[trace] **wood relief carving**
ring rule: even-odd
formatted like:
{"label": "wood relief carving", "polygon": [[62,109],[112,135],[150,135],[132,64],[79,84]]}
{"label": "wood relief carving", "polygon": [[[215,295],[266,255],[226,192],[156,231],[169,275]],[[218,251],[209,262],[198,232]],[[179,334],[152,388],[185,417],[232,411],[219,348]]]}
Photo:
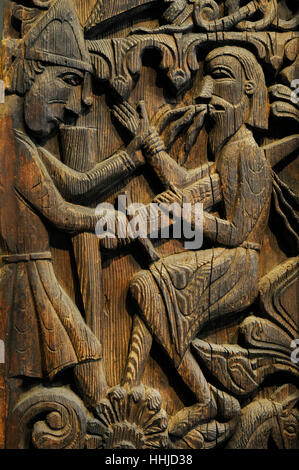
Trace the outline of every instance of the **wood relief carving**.
{"label": "wood relief carving", "polygon": [[[5,363],[0,365],[0,448],[75,449],[240,449],[299,448],[299,330],[298,273],[299,269],[298,196],[299,11],[296,2],[285,0],[110,0],[5,0],[1,71],[6,90],[5,103],[0,105],[0,222],[1,258],[0,291],[0,339],[5,348]],[[162,214],[170,207],[180,211],[166,218]]]}

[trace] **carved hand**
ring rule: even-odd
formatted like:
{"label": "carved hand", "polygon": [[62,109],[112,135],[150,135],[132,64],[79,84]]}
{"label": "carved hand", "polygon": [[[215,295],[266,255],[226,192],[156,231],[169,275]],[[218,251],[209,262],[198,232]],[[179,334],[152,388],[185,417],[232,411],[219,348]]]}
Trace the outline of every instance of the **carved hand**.
{"label": "carved hand", "polygon": [[184,196],[183,192],[179,190],[176,186],[172,185],[171,185],[170,189],[160,194],[154,198],[153,203],[159,204],[162,205],[169,205],[173,203],[177,203],[181,206],[182,206],[184,198]]}
{"label": "carved hand", "polygon": [[164,140],[166,149],[169,150],[182,130],[190,127],[196,118],[196,128],[200,130],[203,124],[205,116],[207,112],[207,107],[204,103],[199,105],[191,105],[169,110],[168,106],[161,109],[154,118],[152,124],[156,129],[160,136],[169,124],[169,127],[165,133]]}
{"label": "carved hand", "polygon": [[115,105],[112,112],[114,116],[133,138],[127,148],[127,151],[136,165],[144,164],[144,160],[140,150],[146,137],[147,137],[150,132],[148,116],[144,101],[139,101],[136,111],[127,101],[119,105]]}
{"label": "carved hand", "polygon": [[[169,111],[159,115],[155,121],[156,128],[151,128],[151,132],[144,142],[144,148],[148,157],[156,154],[163,150],[169,150],[175,141],[178,135],[184,128],[188,128],[186,135],[186,140],[185,149],[188,154],[195,142],[199,132],[203,126],[206,114],[207,114],[207,106],[203,104],[201,105],[196,105],[188,106]],[[165,133],[164,139],[165,145],[160,135],[169,122],[173,121]]]}
{"label": "carved hand", "polygon": [[[106,231],[100,238],[100,244],[103,249],[108,250],[115,250],[119,247],[124,247],[130,244],[134,240],[132,234],[131,228],[129,223],[124,213],[117,211],[107,211],[105,218],[108,227],[115,227],[115,231]],[[109,218],[111,219],[109,222]]]}

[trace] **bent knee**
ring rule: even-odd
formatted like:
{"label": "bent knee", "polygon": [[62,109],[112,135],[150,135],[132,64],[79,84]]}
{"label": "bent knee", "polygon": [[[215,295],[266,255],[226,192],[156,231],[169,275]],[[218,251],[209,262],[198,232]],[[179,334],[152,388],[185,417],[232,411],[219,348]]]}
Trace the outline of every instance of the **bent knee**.
{"label": "bent knee", "polygon": [[141,306],[145,304],[150,298],[156,286],[150,271],[143,270],[138,273],[134,276],[130,282],[129,290],[132,297],[137,303],[137,304]]}

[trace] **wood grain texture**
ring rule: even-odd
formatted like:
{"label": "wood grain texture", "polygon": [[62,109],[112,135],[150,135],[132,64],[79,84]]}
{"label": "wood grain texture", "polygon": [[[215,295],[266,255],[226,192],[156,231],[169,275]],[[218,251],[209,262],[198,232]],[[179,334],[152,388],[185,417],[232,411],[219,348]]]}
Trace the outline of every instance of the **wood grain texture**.
{"label": "wood grain texture", "polygon": [[[14,2],[5,0],[1,69],[6,89],[6,101],[0,105],[0,221],[1,261],[0,284],[0,338],[5,340],[6,363],[0,366],[0,448],[77,448],[98,449],[147,448],[176,449],[249,448],[298,448],[298,367],[292,341],[298,339],[298,104],[293,81],[298,79],[298,7],[282,0],[235,1],[153,0],[38,0]],[[191,208],[191,229],[196,229],[196,204],[203,204],[203,246],[186,246],[187,234],[175,236],[175,219],[151,213],[151,203],[176,206],[181,210],[187,202]],[[143,204],[137,215],[142,225],[152,215],[158,227],[155,238],[147,226],[146,235],[134,237],[134,215],[122,212],[133,203]],[[95,236],[104,219],[97,206],[105,202],[107,227],[118,217],[117,237]],[[126,194],[125,207],[117,197]],[[121,232],[123,226],[130,227],[123,238]]]}

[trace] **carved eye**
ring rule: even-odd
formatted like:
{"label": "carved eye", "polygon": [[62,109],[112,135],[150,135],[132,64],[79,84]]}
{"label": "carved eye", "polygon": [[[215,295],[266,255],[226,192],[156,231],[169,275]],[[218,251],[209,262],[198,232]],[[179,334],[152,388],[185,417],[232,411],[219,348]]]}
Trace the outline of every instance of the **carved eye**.
{"label": "carved eye", "polygon": [[296,426],[294,425],[288,425],[285,429],[285,431],[289,434],[296,434]]}
{"label": "carved eye", "polygon": [[71,86],[77,86],[81,85],[83,78],[78,75],[72,73],[68,73],[61,76],[61,77],[64,82]]}
{"label": "carved eye", "polygon": [[211,74],[214,79],[229,79],[234,78],[231,73],[227,70],[223,68],[217,68],[212,71],[212,74]]}

